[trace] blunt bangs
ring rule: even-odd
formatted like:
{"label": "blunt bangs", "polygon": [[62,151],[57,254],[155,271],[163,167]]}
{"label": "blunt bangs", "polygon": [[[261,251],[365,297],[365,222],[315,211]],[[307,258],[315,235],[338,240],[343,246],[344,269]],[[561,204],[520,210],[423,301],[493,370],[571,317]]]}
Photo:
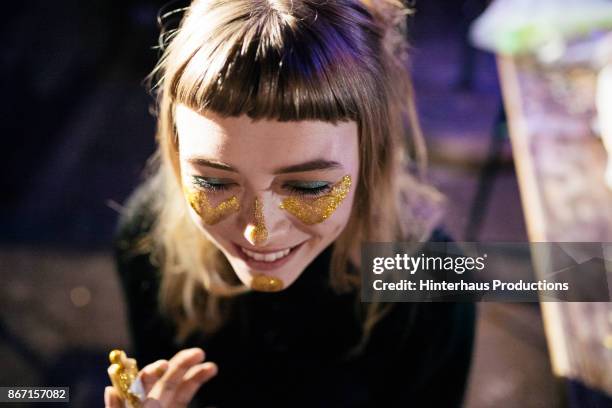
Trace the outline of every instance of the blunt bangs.
{"label": "blunt bangs", "polygon": [[[197,111],[208,110],[224,116],[246,115],[254,119],[265,119],[285,121],[316,120],[331,122],[353,120],[359,123],[386,100],[387,91],[384,87],[385,70],[380,59],[372,56],[381,55],[380,45],[382,33],[373,24],[368,11],[357,3],[350,1],[352,13],[347,16],[345,1],[319,1],[315,10],[306,2],[292,9],[292,1],[243,1],[243,7],[227,6],[227,2],[217,2],[192,11],[170,45],[168,61],[178,61],[174,67],[166,66],[165,77],[173,104],[182,103]],[[191,34],[186,39],[181,36],[183,30]],[[203,26],[195,29],[191,25],[197,22]],[[338,7],[343,7],[344,13],[338,13]],[[210,25],[201,22],[210,21]]]}

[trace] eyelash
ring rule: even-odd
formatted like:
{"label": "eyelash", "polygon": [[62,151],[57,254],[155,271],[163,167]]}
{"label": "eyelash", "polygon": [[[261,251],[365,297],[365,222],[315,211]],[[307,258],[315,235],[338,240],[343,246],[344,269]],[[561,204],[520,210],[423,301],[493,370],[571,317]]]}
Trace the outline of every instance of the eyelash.
{"label": "eyelash", "polygon": [[301,187],[290,185],[286,185],[285,188],[290,191],[294,194],[302,196],[318,196],[326,193],[330,191],[330,186],[331,185],[327,184],[322,186],[310,188],[306,187]]}
{"label": "eyelash", "polygon": [[[325,194],[331,190],[330,183],[315,187],[307,187],[285,184],[283,188],[296,195],[314,197]],[[235,183],[210,183],[206,178],[198,176],[193,176],[192,179],[195,186],[209,192],[213,193],[227,191]]]}
{"label": "eyelash", "polygon": [[203,177],[193,176],[192,179],[195,186],[205,190],[209,192],[219,192],[229,190],[229,186],[233,183],[218,183],[220,184],[211,183]]}

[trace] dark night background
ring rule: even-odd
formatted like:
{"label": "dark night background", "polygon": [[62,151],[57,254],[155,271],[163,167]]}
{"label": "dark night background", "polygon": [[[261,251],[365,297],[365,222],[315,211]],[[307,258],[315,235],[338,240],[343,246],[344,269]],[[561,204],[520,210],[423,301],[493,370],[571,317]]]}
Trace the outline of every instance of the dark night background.
{"label": "dark night background", "polygon": [[[1,67],[2,157],[0,215],[0,273],[4,283],[0,291],[0,359],[5,369],[0,370],[0,385],[70,385],[72,406],[102,405],[103,388],[107,383],[107,352],[118,346],[129,350],[122,298],[115,276],[110,244],[121,204],[140,181],[145,162],[154,149],[154,118],[149,112],[153,101],[143,82],[157,60],[158,12],[163,5],[168,9],[180,7],[183,2],[75,0],[52,2],[37,0],[26,2],[7,2],[3,8]],[[482,172],[491,157],[490,142],[500,135],[500,99],[494,57],[468,47],[465,37],[470,21],[483,10],[485,0],[418,0],[409,35],[414,48],[412,67],[420,115],[430,150],[432,182],[450,198],[445,226],[456,239],[526,241],[526,234],[508,141],[502,138],[495,151],[494,171]],[[526,407],[559,406],[559,396],[552,378],[541,320],[537,308],[529,305],[488,305],[481,307],[476,355],[466,407]],[[483,195],[476,199],[478,181],[485,173],[491,176]]]}
{"label": "dark night background", "polygon": [[[154,120],[148,111],[153,100],[147,93],[143,80],[153,67],[159,53],[156,48],[158,33],[157,14],[164,6],[166,10],[179,7],[186,2],[138,1],[94,1],[85,2],[73,1],[51,2],[12,2],[3,23],[2,90],[7,97],[2,99],[4,146],[4,170],[0,174],[3,190],[0,215],[1,241],[12,243],[36,243],[100,248],[107,246],[113,231],[117,213],[109,207],[109,201],[121,203],[137,183],[145,160],[153,151]],[[458,54],[454,66],[438,66],[418,59],[418,54],[433,51],[428,49],[418,50],[420,38],[452,42],[455,49],[468,20],[478,13],[481,1],[474,0],[463,3],[459,1],[422,1],[418,3],[418,17],[413,20],[411,35],[417,49],[414,63],[423,70],[423,76],[456,76],[456,87],[460,86],[463,67],[470,59]],[[447,114],[454,109],[449,101],[436,109]],[[487,81],[495,83],[494,71],[489,69]]]}

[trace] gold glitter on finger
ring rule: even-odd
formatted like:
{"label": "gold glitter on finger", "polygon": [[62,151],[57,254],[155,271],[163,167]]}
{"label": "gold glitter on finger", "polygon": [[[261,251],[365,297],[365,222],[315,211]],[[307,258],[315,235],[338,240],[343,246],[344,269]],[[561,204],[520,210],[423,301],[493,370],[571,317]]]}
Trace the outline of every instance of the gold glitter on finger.
{"label": "gold glitter on finger", "polygon": [[184,187],[184,193],[189,203],[194,210],[202,219],[205,224],[210,225],[214,225],[233,213],[239,211],[240,207],[238,199],[234,196],[222,202],[216,206],[211,205],[206,193],[195,189]]}
{"label": "gold glitter on finger", "polygon": [[351,182],[351,176],[345,175],[340,182],[334,185],[330,193],[324,196],[314,199],[316,200],[309,201],[301,197],[288,197],[282,201],[280,208],[287,211],[299,219],[304,223],[308,225],[316,224],[322,222],[330,217],[347,195],[350,190]]}
{"label": "gold glitter on finger", "polygon": [[284,283],[279,278],[263,275],[257,275],[252,278],[251,284],[251,288],[256,291],[267,292],[276,292],[284,289]]}
{"label": "gold glitter on finger", "polygon": [[122,400],[126,403],[128,408],[139,408],[142,406],[140,397],[142,395],[135,394],[132,387],[137,380],[139,370],[137,364],[136,360],[127,357],[124,351],[120,350],[114,350],[110,352],[109,357],[111,364],[108,369],[108,373],[113,386],[119,394]]}

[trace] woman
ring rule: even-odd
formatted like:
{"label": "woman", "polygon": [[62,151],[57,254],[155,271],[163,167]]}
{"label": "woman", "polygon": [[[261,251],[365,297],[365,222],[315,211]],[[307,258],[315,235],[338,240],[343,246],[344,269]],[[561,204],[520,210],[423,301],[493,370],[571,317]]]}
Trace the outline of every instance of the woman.
{"label": "woman", "polygon": [[[410,174],[409,152],[423,156],[405,63],[406,48],[400,28],[407,12],[399,1],[243,0],[230,1],[196,0],[187,10],[179,28],[165,39],[169,42],[154,73],[158,79],[158,158],[153,176],[133,195],[122,220],[117,243],[120,275],[125,289],[136,358],[144,367],[140,374],[148,399],[144,406],[244,406],[455,406],[461,403],[470,359],[474,320],[472,305],[438,304],[433,305],[364,303],[360,301],[359,253],[361,242],[425,240],[431,235],[432,220],[423,209],[439,197]],[[105,393],[106,406],[120,407],[118,396],[110,386]]]}

